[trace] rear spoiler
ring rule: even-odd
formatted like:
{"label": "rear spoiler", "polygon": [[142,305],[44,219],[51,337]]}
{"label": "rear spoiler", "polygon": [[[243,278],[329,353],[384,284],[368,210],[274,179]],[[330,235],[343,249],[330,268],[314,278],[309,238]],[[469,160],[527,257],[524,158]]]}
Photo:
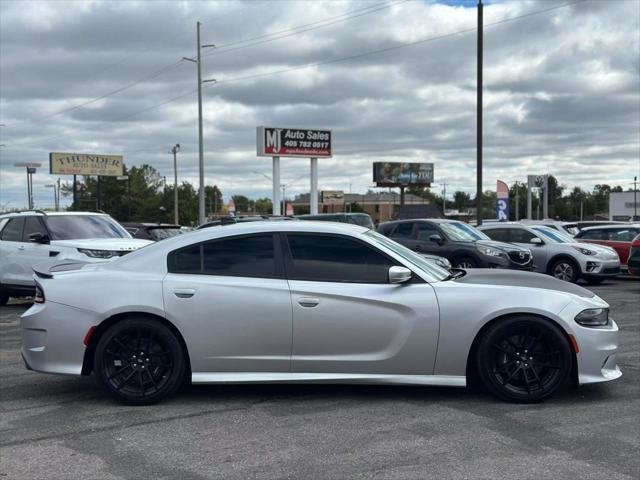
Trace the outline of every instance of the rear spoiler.
{"label": "rear spoiler", "polygon": [[80,270],[84,266],[92,262],[77,261],[77,260],[62,261],[58,260],[59,261],[52,261],[43,263],[33,266],[33,270],[36,275],[41,278],[53,278],[54,274],[55,273],[67,271]]}

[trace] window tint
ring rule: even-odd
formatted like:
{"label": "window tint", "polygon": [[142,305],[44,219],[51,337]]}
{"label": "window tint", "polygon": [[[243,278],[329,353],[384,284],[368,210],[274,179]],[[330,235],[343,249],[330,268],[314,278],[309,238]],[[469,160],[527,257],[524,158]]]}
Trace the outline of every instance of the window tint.
{"label": "window tint", "polygon": [[418,230],[417,231],[417,240],[429,241],[431,235],[439,234],[438,230],[433,224],[421,222],[418,222],[417,225]]}
{"label": "window tint", "polygon": [[266,235],[235,238],[204,244],[203,249],[203,273],[207,274],[237,276],[260,277],[274,277],[276,272],[274,254],[273,235]]}
{"label": "window tint", "polygon": [[613,241],[626,242],[631,242],[638,232],[634,229],[628,228],[622,229],[609,229],[609,239]]}
{"label": "window tint", "polygon": [[2,241],[22,241],[22,235],[24,223],[24,217],[16,217],[11,219],[5,227],[2,232]]}
{"label": "window tint", "polygon": [[578,237],[584,239],[597,240],[608,240],[609,237],[606,231],[600,229],[591,230],[583,231]]}
{"label": "window tint", "polygon": [[292,267],[288,277],[298,280],[363,283],[388,283],[388,270],[394,263],[387,257],[370,246],[352,239],[337,236],[319,235],[304,235],[288,234],[288,240],[292,258]]}
{"label": "window tint", "polygon": [[168,270],[173,273],[183,273],[234,276],[259,277],[275,277],[276,275],[273,234],[244,237],[236,237],[187,247],[170,253],[168,261]]}
{"label": "window tint", "polygon": [[530,243],[533,238],[536,238],[536,235],[526,230],[518,228],[513,228],[515,229],[510,229],[510,242],[517,243]]}
{"label": "window tint", "polygon": [[392,232],[390,236],[393,238],[412,238],[413,224],[414,223],[410,222],[403,223],[397,224],[395,228]]}
{"label": "window tint", "polygon": [[39,218],[36,216],[30,216],[25,219],[25,223],[23,237],[23,242],[30,242],[30,235],[35,233],[39,233],[43,235],[47,235],[47,233]]}
{"label": "window tint", "polygon": [[488,237],[495,241],[510,242],[509,235],[509,230],[504,228],[498,228],[494,229],[482,230]]}
{"label": "window tint", "polygon": [[46,217],[46,223],[53,240],[83,239],[90,238],[131,238],[130,234],[116,222],[108,216],[100,215],[51,215]]}

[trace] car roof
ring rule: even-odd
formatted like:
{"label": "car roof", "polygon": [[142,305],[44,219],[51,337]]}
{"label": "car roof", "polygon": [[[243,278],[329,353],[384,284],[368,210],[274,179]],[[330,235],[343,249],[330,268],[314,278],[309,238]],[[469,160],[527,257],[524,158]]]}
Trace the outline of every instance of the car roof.
{"label": "car roof", "polygon": [[404,223],[420,221],[427,221],[437,223],[466,223],[459,220],[446,219],[434,218],[415,218],[411,219],[399,219],[381,223],[380,225],[394,224],[399,223]]}
{"label": "car roof", "polygon": [[0,214],[0,218],[38,215],[39,216],[75,216],[79,215],[94,216],[108,216],[108,214],[99,212],[66,211],[50,211],[28,210],[30,211],[11,212],[3,214]]}
{"label": "car roof", "polygon": [[608,224],[596,226],[586,227],[581,230],[581,232],[585,232],[597,230],[603,230],[623,228],[640,228],[640,224],[634,223],[621,223],[616,225]]}
{"label": "car roof", "polygon": [[530,228],[530,226],[547,226],[543,224],[537,224],[533,225],[525,224],[517,222],[496,222],[494,223],[490,223],[484,224],[476,228],[481,230],[486,228],[487,229],[492,229],[503,228],[506,226],[513,227]]}

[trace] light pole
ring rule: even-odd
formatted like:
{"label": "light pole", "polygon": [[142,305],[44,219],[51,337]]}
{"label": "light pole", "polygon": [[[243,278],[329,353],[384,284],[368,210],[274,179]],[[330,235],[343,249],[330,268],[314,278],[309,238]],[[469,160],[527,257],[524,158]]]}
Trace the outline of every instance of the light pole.
{"label": "light pole", "polygon": [[215,48],[215,44],[205,45],[201,45],[200,38],[200,30],[201,24],[198,20],[197,25],[197,53],[196,58],[183,57],[183,59],[197,64],[198,101],[198,123],[199,145],[199,224],[205,223],[205,202],[204,179],[203,137],[202,93],[202,83],[216,82],[215,79],[202,80],[201,64],[201,48]]}
{"label": "light pole", "polygon": [[179,224],[178,201],[178,193],[177,170],[177,153],[180,149],[180,144],[175,144],[177,145],[173,146],[169,153],[173,153],[174,171],[174,222],[176,225]]}
{"label": "light pole", "polygon": [[33,209],[33,189],[32,176],[36,173],[36,169],[41,167],[43,165],[40,163],[28,163],[21,162],[13,164],[16,167],[22,167],[26,168],[27,180],[28,209],[31,210]]}
{"label": "light pole", "polygon": [[58,200],[58,198],[56,184],[47,184],[43,186],[46,188],[53,188],[54,200],[54,207],[55,211],[59,211]]}
{"label": "light pole", "polygon": [[638,220],[637,211],[637,176],[634,176],[634,221]]}

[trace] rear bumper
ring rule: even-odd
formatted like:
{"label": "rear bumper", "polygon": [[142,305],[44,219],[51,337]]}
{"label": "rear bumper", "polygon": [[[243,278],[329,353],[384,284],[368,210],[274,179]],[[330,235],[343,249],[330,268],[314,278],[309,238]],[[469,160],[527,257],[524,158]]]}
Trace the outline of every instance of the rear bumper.
{"label": "rear bumper", "polygon": [[84,335],[91,326],[98,323],[98,319],[89,312],[65,305],[48,301],[43,304],[35,304],[21,316],[21,334],[22,342],[21,353],[27,368],[38,372],[77,375],[81,374],[85,348],[83,343]]}

